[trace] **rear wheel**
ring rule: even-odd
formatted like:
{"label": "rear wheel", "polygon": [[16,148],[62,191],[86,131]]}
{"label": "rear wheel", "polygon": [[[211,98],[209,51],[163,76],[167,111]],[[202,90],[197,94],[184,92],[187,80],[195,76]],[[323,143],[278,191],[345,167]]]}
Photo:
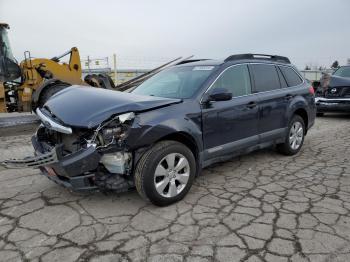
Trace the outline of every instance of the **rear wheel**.
{"label": "rear wheel", "polygon": [[71,85],[61,82],[63,83],[57,83],[53,85],[51,85],[45,88],[40,95],[38,105],[36,105],[40,108],[42,108],[44,105],[53,95],[66,88]]}
{"label": "rear wheel", "polygon": [[302,146],[304,141],[305,131],[305,125],[303,119],[298,115],[294,115],[289,124],[288,131],[286,135],[285,142],[277,146],[278,151],[283,154],[288,155],[294,155],[299,152]]}
{"label": "rear wheel", "polygon": [[115,89],[115,85],[112,79],[109,75],[105,74],[90,74],[92,75],[87,75],[84,79],[85,82],[91,86],[101,88],[114,90]]}
{"label": "rear wheel", "polygon": [[196,163],[191,150],[181,143],[173,141],[163,141],[156,144],[148,151],[141,158],[137,165],[135,173],[135,183],[137,190],[141,196],[149,200],[154,204],[160,206],[166,206],[181,200],[187,193],[192,185],[196,170]]}

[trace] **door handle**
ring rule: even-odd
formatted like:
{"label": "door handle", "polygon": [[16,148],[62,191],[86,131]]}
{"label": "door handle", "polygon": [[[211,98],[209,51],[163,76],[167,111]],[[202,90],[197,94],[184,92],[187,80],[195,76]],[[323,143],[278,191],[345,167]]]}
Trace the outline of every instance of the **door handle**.
{"label": "door handle", "polygon": [[251,109],[256,107],[257,105],[258,104],[254,101],[249,102],[246,106],[246,107],[250,109]]}
{"label": "door handle", "polygon": [[289,100],[293,98],[294,96],[290,94],[288,94],[285,96],[285,100]]}

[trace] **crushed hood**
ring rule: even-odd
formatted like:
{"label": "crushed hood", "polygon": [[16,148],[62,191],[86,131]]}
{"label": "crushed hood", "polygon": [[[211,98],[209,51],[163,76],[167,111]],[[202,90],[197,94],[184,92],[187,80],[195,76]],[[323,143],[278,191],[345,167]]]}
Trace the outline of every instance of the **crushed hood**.
{"label": "crushed hood", "polygon": [[135,95],[135,94],[97,88],[78,86],[72,86],[61,91],[48,100],[44,107],[49,110],[52,115],[63,122],[66,125],[74,127],[87,128],[92,128],[111,117],[111,116],[128,112],[139,112],[161,107],[180,102],[182,101],[179,99],[175,99],[147,96]]}

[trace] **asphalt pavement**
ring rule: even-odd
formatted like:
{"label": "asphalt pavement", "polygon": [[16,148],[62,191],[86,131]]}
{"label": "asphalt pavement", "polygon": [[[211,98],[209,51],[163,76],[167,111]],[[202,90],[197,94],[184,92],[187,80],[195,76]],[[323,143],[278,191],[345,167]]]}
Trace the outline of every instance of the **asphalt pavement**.
{"label": "asphalt pavement", "polygon": [[[306,137],[304,147],[298,155],[291,157],[282,156],[271,149],[254,152],[205,169],[195,182],[187,197],[182,201],[169,207],[159,208],[141,199],[136,191],[120,194],[82,194],[72,193],[42,176],[34,169],[0,170],[0,261],[199,261],[318,261],[350,261],[350,116],[331,115],[319,118]],[[9,158],[31,155],[30,134],[14,133],[0,136],[0,161]]]}

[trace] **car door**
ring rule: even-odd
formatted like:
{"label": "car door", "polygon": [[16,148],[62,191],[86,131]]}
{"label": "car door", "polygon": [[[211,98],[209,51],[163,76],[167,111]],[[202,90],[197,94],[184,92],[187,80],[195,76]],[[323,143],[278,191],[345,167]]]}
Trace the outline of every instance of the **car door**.
{"label": "car door", "polygon": [[284,137],[286,125],[287,125],[287,101],[289,98],[285,92],[281,88],[279,72],[275,65],[271,64],[251,64],[250,67],[253,77],[254,86],[253,90],[255,94],[257,94],[259,102],[259,122],[258,126],[259,140],[260,144],[266,142],[279,138]]}
{"label": "car door", "polygon": [[247,64],[232,66],[224,70],[211,86],[206,93],[208,94],[217,88],[224,88],[231,92],[233,96],[232,100],[224,101],[209,101],[202,103],[202,121],[204,152],[204,160],[221,156],[249,146],[254,145],[258,142],[258,99],[257,95],[251,93],[251,80]]}

